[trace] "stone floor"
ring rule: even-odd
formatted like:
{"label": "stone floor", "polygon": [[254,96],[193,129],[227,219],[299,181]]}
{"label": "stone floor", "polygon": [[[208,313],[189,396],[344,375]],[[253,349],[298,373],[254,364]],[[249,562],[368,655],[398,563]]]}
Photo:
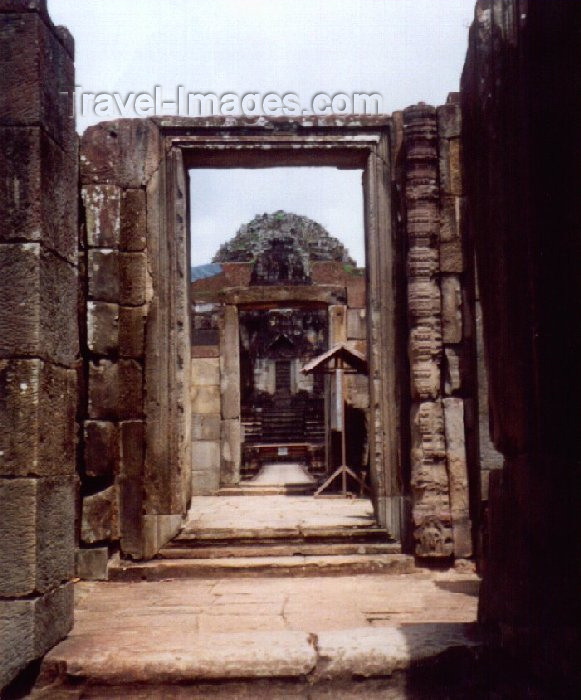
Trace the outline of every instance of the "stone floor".
{"label": "stone floor", "polygon": [[[348,676],[386,676],[428,657],[435,657],[454,648],[466,648],[476,643],[472,635],[476,616],[478,581],[476,575],[452,570],[444,572],[421,571],[403,575],[367,575],[314,578],[273,578],[209,580],[173,580],[149,583],[77,582],[75,589],[76,604],[74,629],[67,639],[48,654],[44,663],[44,677],[59,676],[76,687],[82,680],[92,687],[156,683],[178,684],[227,679],[301,678],[318,673],[331,680]],[[111,689],[94,694],[73,697],[113,697]],[[58,697],[54,688],[38,692],[38,697]],[[169,697],[164,690],[144,697]]]}
{"label": "stone floor", "polygon": [[375,523],[371,501],[367,499],[321,498],[316,499],[311,496],[289,496],[285,495],[261,496],[202,496],[193,498],[185,530],[231,528],[257,529],[272,528],[309,528],[367,526]]}
{"label": "stone floor", "polygon": [[[470,665],[478,655],[476,620],[479,580],[468,565],[447,570],[413,569],[413,558],[408,573],[350,573],[327,576],[275,575],[192,577],[145,581],[78,582],[75,586],[75,625],[69,636],[46,656],[33,698],[99,698],[248,697],[273,698],[355,697],[378,698],[412,697],[405,689],[411,671],[464,652]],[[271,531],[334,532],[336,528],[366,530],[375,526],[371,503],[363,499],[317,499],[301,496],[195,497],[184,533],[246,533]],[[354,688],[360,678],[368,677],[381,685]]]}

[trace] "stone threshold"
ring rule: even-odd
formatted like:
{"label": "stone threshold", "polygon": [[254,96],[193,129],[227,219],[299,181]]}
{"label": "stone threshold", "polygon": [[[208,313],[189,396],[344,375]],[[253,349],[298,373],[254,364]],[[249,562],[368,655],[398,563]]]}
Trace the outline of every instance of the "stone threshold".
{"label": "stone threshold", "polygon": [[143,562],[121,561],[117,555],[109,562],[108,575],[110,581],[158,581],[166,579],[187,578],[228,578],[307,576],[331,576],[339,574],[379,573],[402,574],[413,573],[415,569],[415,562],[412,556],[400,554],[352,554],[348,555],[294,556],[234,557],[219,559],[160,559]]}
{"label": "stone threshold", "polygon": [[[67,639],[45,657],[37,689],[32,694],[32,698],[79,697],[114,697],[112,688],[142,688],[144,697],[173,697],[166,688],[205,682],[252,681],[284,679],[314,684],[333,680],[387,678],[399,672],[416,671],[424,665],[429,669],[450,654],[456,664],[460,655],[469,662],[477,659],[481,646],[476,623],[410,623],[378,628],[361,628],[316,632],[283,631],[275,632],[251,632],[224,634],[177,633],[155,649],[147,640],[136,639],[134,634],[116,630],[114,649],[105,640],[93,637],[85,645],[80,638]],[[146,694],[148,685],[165,688],[160,695]],[[57,687],[70,688],[71,694],[58,694]],[[82,686],[89,691],[75,696],[74,689]],[[90,692],[92,686],[97,694]]]}

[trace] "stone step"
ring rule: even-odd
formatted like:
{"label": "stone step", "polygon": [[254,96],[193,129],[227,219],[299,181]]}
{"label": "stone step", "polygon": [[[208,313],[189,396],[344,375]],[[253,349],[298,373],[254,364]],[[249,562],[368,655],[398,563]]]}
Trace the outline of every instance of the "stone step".
{"label": "stone step", "polygon": [[252,544],[278,544],[314,543],[325,544],[384,543],[394,543],[395,541],[386,529],[375,526],[351,527],[340,526],[332,527],[323,527],[239,528],[208,528],[198,529],[194,526],[183,530],[176,536],[172,542],[177,543],[188,543],[184,546],[196,546],[204,542],[213,545],[240,543],[244,542]]}
{"label": "stone step", "polygon": [[182,543],[170,543],[159,551],[158,558],[167,559],[204,559],[272,557],[305,556],[331,556],[354,555],[401,554],[401,546],[397,543],[361,543],[319,544],[315,543],[275,544],[250,544],[212,545],[200,545],[186,546]]}
{"label": "stone step", "polygon": [[307,495],[313,493],[317,485],[310,482],[282,485],[244,484],[233,487],[223,487],[219,490],[217,495],[224,496],[246,496],[269,495],[291,495],[295,494],[302,495]]}
{"label": "stone step", "polygon": [[[487,688],[491,679],[484,677],[485,666],[476,666],[482,650],[477,625],[457,623],[391,625],[379,628],[366,627],[308,631],[280,630],[201,634],[187,627],[187,621],[178,618],[175,624],[155,628],[155,633],[136,634],[134,629],[101,630],[84,635],[81,640],[73,635],[49,652],[43,660],[40,679],[33,696],[37,700],[88,698],[99,700],[166,698],[241,698],[267,700],[275,698],[397,698],[486,697],[477,690]],[[416,693],[410,687],[434,691]],[[483,684],[474,682],[479,670]],[[403,674],[413,671],[408,680]]]}
{"label": "stone step", "polygon": [[400,574],[412,573],[415,569],[414,558],[408,555],[398,554],[353,554],[345,555],[254,557],[234,557],[223,559],[160,559],[144,562],[132,562],[122,561],[117,557],[111,560],[109,567],[109,581],[158,581],[166,579],[191,578],[231,578],[314,576],[352,575],[365,573]]}

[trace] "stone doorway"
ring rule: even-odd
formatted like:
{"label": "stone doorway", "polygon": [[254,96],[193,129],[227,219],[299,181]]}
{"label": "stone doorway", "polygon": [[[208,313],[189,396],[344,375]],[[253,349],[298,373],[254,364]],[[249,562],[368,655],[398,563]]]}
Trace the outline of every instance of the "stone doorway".
{"label": "stone doorway", "polygon": [[[224,301],[223,317],[215,328],[197,329],[225,348],[197,358],[192,347],[191,296],[188,265],[189,232],[188,172],[193,169],[269,168],[280,166],[323,166],[362,171],[365,224],[367,298],[363,314],[369,346],[369,461],[373,502],[378,523],[420,556],[465,556],[471,552],[470,514],[478,511],[478,474],[468,489],[467,465],[473,454],[469,423],[471,341],[470,290],[459,277],[465,263],[458,231],[459,194],[457,174],[459,107],[452,103],[439,109],[418,105],[392,117],[295,119],[156,119],[127,121],[91,127],[83,137],[81,171],[87,235],[86,344],[88,385],[83,449],[85,474],[98,468],[106,471],[83,500],[83,511],[101,513],[108,507],[114,527],[82,542],[119,541],[123,557],[150,558],[180,529],[191,498],[192,397],[192,359],[199,360],[197,372],[204,377],[197,396],[214,408],[197,426],[208,464],[218,462],[234,473],[241,439],[240,312],[264,302],[258,287],[236,288]],[[332,293],[314,298],[297,290],[291,302],[336,307]],[[268,303],[283,309],[290,299],[274,286],[268,292]]]}

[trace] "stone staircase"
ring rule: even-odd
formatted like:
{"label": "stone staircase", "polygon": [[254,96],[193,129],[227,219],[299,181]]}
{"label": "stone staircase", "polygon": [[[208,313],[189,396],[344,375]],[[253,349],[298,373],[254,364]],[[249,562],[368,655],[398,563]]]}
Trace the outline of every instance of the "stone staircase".
{"label": "stone staircase", "polygon": [[200,530],[186,528],[162,549],[154,560],[145,562],[112,561],[109,567],[109,579],[116,581],[154,581],[170,578],[205,578],[313,576],[368,573],[411,573],[414,569],[414,557],[401,554],[400,544],[394,541],[386,530],[373,525],[348,527],[276,528],[207,528]]}

